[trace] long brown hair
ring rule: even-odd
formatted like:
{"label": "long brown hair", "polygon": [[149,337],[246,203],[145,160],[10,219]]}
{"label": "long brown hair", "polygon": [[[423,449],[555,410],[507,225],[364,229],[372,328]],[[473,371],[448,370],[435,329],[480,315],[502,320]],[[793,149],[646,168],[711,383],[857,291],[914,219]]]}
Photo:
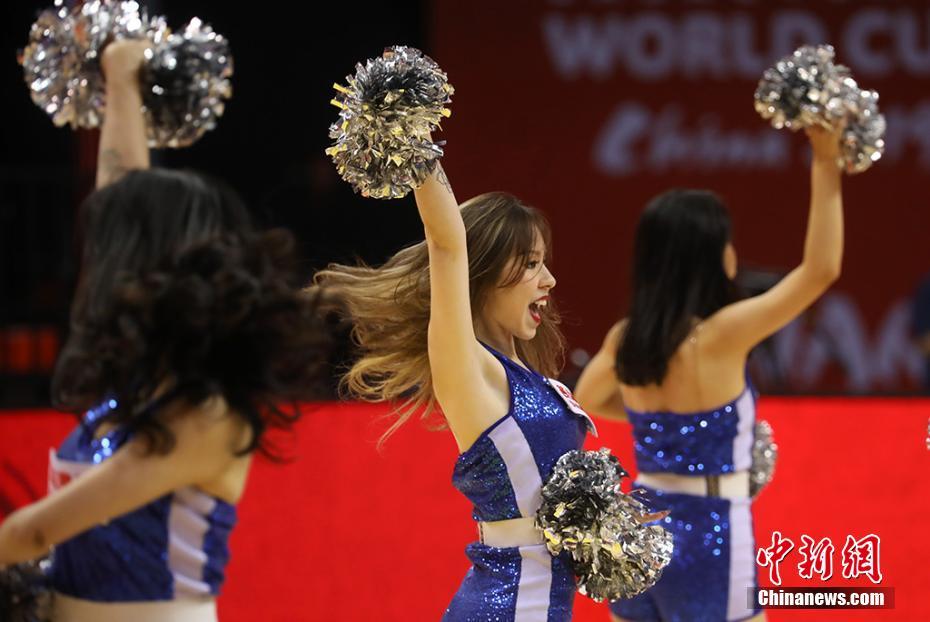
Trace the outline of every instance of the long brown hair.
{"label": "long brown hair", "polygon": [[[380,439],[382,443],[418,410],[424,419],[436,411],[427,348],[427,335],[430,313],[429,259],[426,243],[421,242],[398,252],[380,267],[333,265],[315,275],[314,287],[323,286],[341,299],[353,323],[352,336],[362,353],[341,380],[342,389],[354,397],[367,401],[400,400],[399,406],[391,412],[397,419]],[[525,259],[531,252],[538,236],[542,236],[548,255],[551,247],[551,230],[543,214],[507,193],[491,192],[472,198],[460,206],[466,232],[472,318],[479,316],[490,292],[496,287],[513,286],[522,278]],[[555,376],[563,365],[564,339],[559,328],[560,318],[551,301],[543,310],[544,317],[533,340],[516,342],[517,353],[528,364],[544,375]],[[510,274],[503,274],[510,263]]]}

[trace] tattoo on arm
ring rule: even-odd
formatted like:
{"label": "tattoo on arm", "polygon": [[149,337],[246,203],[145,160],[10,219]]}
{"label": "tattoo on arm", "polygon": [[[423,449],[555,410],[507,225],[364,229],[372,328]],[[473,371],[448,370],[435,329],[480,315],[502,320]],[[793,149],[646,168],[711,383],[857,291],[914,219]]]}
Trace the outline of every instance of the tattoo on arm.
{"label": "tattoo on arm", "polygon": [[437,166],[436,177],[437,181],[450,193],[448,194],[454,194],[450,183],[441,165]]}
{"label": "tattoo on arm", "polygon": [[124,175],[128,170],[123,164],[122,156],[118,150],[114,149],[107,149],[102,151],[99,158],[98,167],[100,174],[101,185],[105,185],[114,182]]}

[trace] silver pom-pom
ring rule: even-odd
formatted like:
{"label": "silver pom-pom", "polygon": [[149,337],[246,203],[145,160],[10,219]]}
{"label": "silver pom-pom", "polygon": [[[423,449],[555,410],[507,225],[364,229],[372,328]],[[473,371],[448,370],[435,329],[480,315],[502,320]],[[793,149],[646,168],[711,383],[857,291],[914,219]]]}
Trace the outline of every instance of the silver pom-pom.
{"label": "silver pom-pom", "polygon": [[878,93],[873,90],[860,90],[849,101],[851,113],[843,134],[842,142],[843,164],[846,171],[851,174],[859,173],[867,169],[882,156],[885,145],[884,138],[886,127],[885,118],[878,110]]}
{"label": "silver pom-pom", "polygon": [[833,64],[834,48],[826,46],[803,46],[790,55],[779,60],[774,67],[767,69],[760,80],[755,95],[755,108],[763,118],[770,119],[773,126],[778,129],[786,127],[792,130],[815,125],[820,125],[827,128],[832,127],[845,116],[843,100],[849,88],[844,82],[847,75]]}
{"label": "silver pom-pom", "polygon": [[660,526],[644,524],[664,516],[664,514],[650,514],[647,508],[631,494],[621,493],[620,482],[627,474],[617,460],[605,447],[597,451],[570,451],[559,459],[542,491],[543,502],[537,513],[536,525],[543,533],[548,550],[555,556],[566,550],[570,555],[570,563],[577,578],[579,591],[596,601],[630,598],[654,585],[671,559],[673,549],[672,534]]}
{"label": "silver pom-pom", "polygon": [[194,17],[180,34],[173,33],[164,38],[154,36],[155,46],[147,51],[147,61],[143,71],[143,99],[150,147],[187,147],[198,140],[205,132],[214,129],[225,108],[225,100],[231,98],[232,90],[230,79],[233,69],[228,43],[224,37],[214,32],[211,27]]}
{"label": "silver pom-pom", "polygon": [[232,61],[226,40],[195,18],[189,23],[181,34],[172,34],[161,16],[152,17],[135,1],[91,0],[72,6],[64,0],[55,0],[55,8],[42,12],[30,32],[30,41],[21,53],[20,60],[34,102],[51,116],[57,126],[69,125],[73,128],[95,128],[101,125],[105,111],[105,81],[100,65],[100,56],[108,42],[120,39],[148,39],[153,46],[146,54],[147,61],[142,73],[142,86],[149,147],[187,147],[216,125],[216,119],[223,114],[224,102],[231,94]]}
{"label": "silver pom-pom", "polygon": [[819,126],[829,129],[837,128],[845,123],[839,165],[851,174],[862,172],[881,157],[884,150],[885,122],[877,107],[878,94],[873,91],[863,91],[851,76],[848,68],[834,63],[834,51],[831,45],[803,46],[765,71],[754,94],[755,109],[777,129],[787,128],[793,131],[806,127]]}
{"label": "silver pom-pom", "polygon": [[39,560],[12,565],[0,571],[0,619],[4,622],[46,622],[50,619],[52,594],[48,578],[51,563],[48,557]]}
{"label": "silver pom-pom", "polygon": [[22,51],[19,59],[34,102],[51,117],[56,126],[69,125],[73,128],[91,128],[100,126],[103,116],[105,87],[99,57],[104,45],[111,39],[128,38],[141,38],[148,27],[148,17],[136,1],[90,0],[72,8],[62,0],[55,0],[54,8],[43,11],[31,28],[28,43]]}
{"label": "silver pom-pom", "polygon": [[431,132],[439,127],[441,120],[451,114],[447,106],[454,91],[445,74],[433,60],[414,48],[395,46],[385,50],[381,57],[357,64],[355,75],[346,77],[348,86],[334,85],[339,94],[331,102],[341,109],[338,122],[331,126],[329,136],[335,143],[325,151],[332,158],[340,175],[364,196],[379,198],[400,198],[422,185],[443,154],[443,141],[433,142]]}
{"label": "silver pom-pom", "polygon": [[761,420],[756,422],[754,429],[754,439],[752,449],[752,461],[750,469],[750,497],[756,497],[761,491],[773,478],[778,454],[778,448],[773,439],[773,429],[767,421]]}

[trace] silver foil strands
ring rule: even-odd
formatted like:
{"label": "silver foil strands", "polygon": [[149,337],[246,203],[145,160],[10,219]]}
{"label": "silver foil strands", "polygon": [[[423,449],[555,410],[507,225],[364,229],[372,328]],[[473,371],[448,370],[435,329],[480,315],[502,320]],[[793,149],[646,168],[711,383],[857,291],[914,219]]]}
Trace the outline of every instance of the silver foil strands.
{"label": "silver foil strands", "polygon": [[97,128],[102,121],[104,105],[104,80],[100,67],[100,54],[107,40],[122,38],[142,38],[148,27],[148,17],[136,1],[89,0],[73,8],[62,0],[55,0],[54,8],[43,11],[30,29],[29,42],[21,53],[19,60],[34,103],[51,116],[55,126],[69,125],[73,128]]}
{"label": "silver foil strands", "polygon": [[773,478],[778,454],[778,446],[774,443],[772,426],[766,421],[761,420],[756,422],[754,429],[754,439],[752,449],[752,461],[750,469],[750,497],[756,497],[761,491]]}
{"label": "silver foil strands", "polygon": [[178,34],[171,34],[163,17],[151,17],[136,1],[94,0],[78,3],[56,0],[54,8],[42,12],[30,31],[29,41],[19,57],[34,102],[50,115],[56,126],[69,125],[73,128],[92,128],[101,126],[105,110],[105,83],[100,64],[100,57],[106,44],[116,39],[148,39],[152,45],[142,77],[144,108],[148,125],[148,142],[151,147],[182,147],[192,144],[206,131],[214,127],[224,108],[224,100],[231,96],[232,61],[227,42],[195,18]]}
{"label": "silver foil strands", "polygon": [[0,619],[4,622],[48,622],[51,618],[51,590],[48,578],[51,563],[49,558],[43,558],[39,560],[12,565],[0,570]]}
{"label": "silver foil strands", "polygon": [[859,90],[855,97],[851,98],[849,105],[852,112],[844,132],[842,142],[843,164],[847,172],[853,174],[861,172],[867,169],[882,156],[885,144],[884,139],[886,124],[884,116],[878,112],[878,93],[873,90]]}
{"label": "silver foil strands", "polygon": [[617,460],[605,447],[597,451],[570,451],[559,459],[542,491],[543,502],[536,515],[536,525],[543,533],[548,550],[555,556],[566,550],[570,555],[570,563],[577,578],[579,591],[596,601],[630,598],[654,585],[671,559],[673,549],[672,534],[660,526],[644,524],[654,518],[645,506],[631,494],[624,494],[620,489],[621,478],[628,476]]}
{"label": "silver foil strands", "polygon": [[332,158],[340,175],[362,195],[377,198],[401,198],[421,185],[432,171],[443,154],[443,141],[432,141],[431,134],[450,113],[447,106],[454,91],[445,74],[434,61],[415,48],[395,46],[385,50],[381,57],[357,64],[355,75],[346,77],[347,86],[333,85],[338,94],[331,102],[341,109],[338,122],[331,126],[329,134],[334,143],[324,152]]}
{"label": "silver foil strands", "polygon": [[803,46],[790,55],[779,60],[775,65],[764,72],[755,93],[755,108],[763,118],[770,119],[773,126],[778,129],[785,127],[793,130],[814,125],[830,128],[843,119],[845,115],[843,100],[850,88],[842,82],[847,75],[833,64],[834,52],[831,46]]}
{"label": "silver foil strands", "polygon": [[147,53],[147,61],[143,69],[143,99],[150,146],[175,148],[189,146],[198,140],[206,131],[214,129],[225,108],[225,101],[233,95],[230,80],[233,70],[232,59],[226,39],[213,31],[211,27],[194,17],[181,33],[172,33],[160,41],[155,37],[156,43]]}
{"label": "silver foil strands", "polygon": [[800,128],[818,125],[830,129],[846,123],[841,146],[842,159],[837,164],[851,174],[862,172],[881,157],[884,150],[885,120],[877,108],[878,94],[874,91],[862,91],[851,76],[848,68],[834,63],[834,49],[828,45],[803,46],[765,71],[754,94],[755,109],[777,129],[786,128],[795,131]]}

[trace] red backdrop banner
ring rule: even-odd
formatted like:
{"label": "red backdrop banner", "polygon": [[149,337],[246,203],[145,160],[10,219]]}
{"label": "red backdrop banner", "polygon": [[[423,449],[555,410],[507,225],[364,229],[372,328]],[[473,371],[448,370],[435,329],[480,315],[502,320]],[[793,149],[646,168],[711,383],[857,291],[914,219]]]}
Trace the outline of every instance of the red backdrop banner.
{"label": "red backdrop banner", "polygon": [[[309,412],[286,447],[295,460],[282,466],[256,458],[231,542],[232,558],[219,606],[223,622],[378,621],[428,622],[438,620],[469,566],[462,550],[476,535],[469,504],[452,488],[450,478],[456,451],[451,435],[410,424],[390,439],[381,453],[374,444],[384,427],[382,407],[334,403]],[[930,500],[923,477],[930,471],[930,455],[925,446],[930,402],[917,400],[765,399],[760,402],[760,417],[771,422],[780,451],[775,480],[763,491],[755,507],[756,546],[768,547],[775,530],[793,541],[794,549],[780,566],[783,587],[894,587],[895,608],[881,611],[771,610],[769,620],[852,621],[930,619],[926,563],[930,556]],[[4,513],[45,491],[48,449],[60,441],[75,422],[72,417],[49,412],[0,412],[0,508]],[[871,534],[881,538],[879,585],[866,578],[842,579],[841,551],[848,535],[858,540]],[[819,541],[829,537],[835,548],[834,576],[828,581],[798,577],[802,534]],[[635,473],[628,425],[600,421],[600,438],[590,439],[589,448],[612,447],[624,465]],[[606,608],[578,595],[575,622],[607,622]],[[767,568],[760,568],[762,585],[769,584]]]}
{"label": "red backdrop banner", "polygon": [[780,334],[756,371],[761,385],[785,391],[907,391],[917,386],[921,359],[908,334],[908,299],[930,267],[926,181],[930,168],[930,8],[924,1],[761,1],[565,0],[498,2],[479,0],[468,2],[437,1],[434,6],[432,52],[455,86],[452,117],[443,126],[448,145],[444,164],[461,199],[490,190],[508,190],[545,211],[554,226],[556,296],[569,318],[566,330],[573,346],[591,352],[626,305],[632,234],[639,212],[651,196],[671,187],[710,188],[728,203],[735,223],[735,242],[743,264],[784,273],[801,260],[809,193],[805,137],[773,129],[754,111],[752,94],[764,69],[802,43],[832,43],[839,62],[849,65],[861,86],[878,90],[888,123],[886,156],[867,173],[846,179],[847,243],[843,277],[822,304]]}

